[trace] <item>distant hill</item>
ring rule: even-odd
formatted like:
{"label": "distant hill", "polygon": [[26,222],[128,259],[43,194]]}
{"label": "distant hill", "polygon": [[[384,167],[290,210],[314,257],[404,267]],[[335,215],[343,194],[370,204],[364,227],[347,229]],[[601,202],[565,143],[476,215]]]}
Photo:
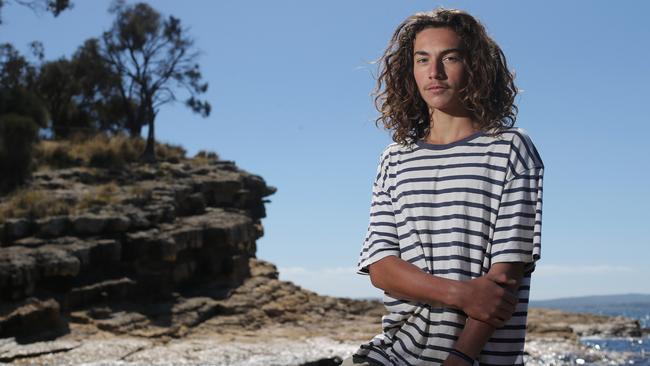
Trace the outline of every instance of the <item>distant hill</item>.
{"label": "distant hill", "polygon": [[644,303],[650,304],[650,294],[619,294],[617,295],[604,295],[590,296],[574,297],[545,300],[531,301],[530,305],[534,307],[561,307],[561,308],[577,306],[589,306],[608,305],[621,304]]}
{"label": "distant hill", "polygon": [[[599,315],[622,316],[638,320],[642,328],[650,329],[650,298],[650,294],[620,294],[616,295],[606,295],[575,297],[536,301],[530,301],[530,307],[537,308],[557,309],[574,313],[587,313]],[[646,331],[650,334],[650,330]]]}

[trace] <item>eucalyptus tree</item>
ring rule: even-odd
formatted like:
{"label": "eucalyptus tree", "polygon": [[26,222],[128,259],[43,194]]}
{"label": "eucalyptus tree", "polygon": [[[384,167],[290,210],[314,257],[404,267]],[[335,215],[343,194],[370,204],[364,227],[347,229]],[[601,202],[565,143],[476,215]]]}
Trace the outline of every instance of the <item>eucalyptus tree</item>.
{"label": "eucalyptus tree", "polygon": [[155,120],[161,105],[178,101],[181,92],[185,95],[185,103],[192,111],[206,117],[210,114],[211,105],[198,97],[207,91],[208,84],[202,81],[202,76],[197,60],[199,53],[195,48],[193,39],[189,37],[187,29],[182,27],[180,19],[173,16],[165,18],[148,4],[142,3],[127,5],[122,1],[116,1],[111,10],[115,15],[115,19],[110,29],[102,34],[102,54],[116,75],[120,76],[118,91],[126,117],[126,127],[132,135],[140,135],[143,125],[148,127],[147,143],[141,159],[150,162],[155,161]]}
{"label": "eucalyptus tree", "polygon": [[[0,0],[0,14],[5,5],[10,4],[14,4],[21,5],[27,7],[31,9],[35,12],[47,11],[51,13],[56,17],[63,11],[72,7],[72,2],[69,0]],[[0,16],[0,23],[2,23],[2,20]]]}

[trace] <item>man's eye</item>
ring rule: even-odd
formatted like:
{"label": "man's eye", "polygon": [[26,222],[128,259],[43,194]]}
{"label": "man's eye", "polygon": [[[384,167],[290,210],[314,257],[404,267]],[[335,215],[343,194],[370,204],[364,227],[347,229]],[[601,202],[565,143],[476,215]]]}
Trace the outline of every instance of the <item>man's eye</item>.
{"label": "man's eye", "polygon": [[454,63],[455,62],[460,62],[461,60],[462,59],[458,56],[445,56],[447,57],[443,58],[443,61],[448,62]]}
{"label": "man's eye", "polygon": [[427,62],[428,59],[424,58],[419,58],[421,59],[416,59],[416,63],[423,63]]}

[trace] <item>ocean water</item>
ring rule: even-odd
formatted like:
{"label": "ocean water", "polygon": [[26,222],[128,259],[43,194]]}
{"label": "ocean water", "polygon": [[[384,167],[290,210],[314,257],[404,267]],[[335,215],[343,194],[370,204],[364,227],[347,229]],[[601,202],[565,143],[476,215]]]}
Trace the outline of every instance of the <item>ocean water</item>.
{"label": "ocean water", "polygon": [[[582,339],[582,343],[595,350],[607,352],[622,352],[630,355],[630,360],[628,365],[635,365],[650,366],[650,336],[646,335],[644,337],[638,338],[612,338],[586,337]],[[614,316],[623,316],[638,320],[642,328],[650,329],[650,303],[644,302],[637,303],[625,303],[565,305],[550,306],[564,311]]]}
{"label": "ocean water", "polygon": [[627,364],[635,365],[650,366],[650,337],[636,338],[604,338],[586,337],[581,340],[583,344],[587,345],[593,349],[600,351],[606,351],[623,352],[631,355]]}
{"label": "ocean water", "polygon": [[642,328],[650,328],[650,303],[644,303],[619,303],[605,304],[583,305],[572,305],[558,306],[559,309],[574,312],[590,313],[594,314],[616,316],[623,316],[639,320],[640,324]]}

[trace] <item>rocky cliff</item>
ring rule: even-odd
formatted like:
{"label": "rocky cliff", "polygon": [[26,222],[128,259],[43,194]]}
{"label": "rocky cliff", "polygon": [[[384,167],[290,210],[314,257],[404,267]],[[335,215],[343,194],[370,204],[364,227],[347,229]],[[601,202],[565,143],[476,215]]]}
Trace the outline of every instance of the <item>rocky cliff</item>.
{"label": "rocky cliff", "polygon": [[[110,317],[114,307],[161,303],[161,309],[150,309],[155,313],[142,315],[143,320],[131,319],[131,323],[150,321],[163,325],[175,309],[168,303],[199,286],[209,286],[212,299],[224,298],[250,275],[249,260],[255,257],[256,241],[263,233],[260,221],[265,215],[264,198],[274,192],[275,188],[267,186],[262,178],[239,169],[231,162],[213,159],[199,163],[189,160],[173,163],[163,163],[155,167],[134,164],[127,169],[113,170],[81,167],[38,172],[22,194],[38,192],[36,199],[52,206],[74,207],[68,215],[48,216],[30,214],[26,217],[5,218],[0,225],[0,338],[12,337],[27,340],[56,336],[68,332],[70,323],[91,321],[77,312],[87,309],[89,318],[103,319],[97,326],[107,329],[121,328]],[[212,315],[217,309],[212,308],[202,312],[197,309],[195,322]],[[4,197],[0,207],[15,204],[16,197]]]}

